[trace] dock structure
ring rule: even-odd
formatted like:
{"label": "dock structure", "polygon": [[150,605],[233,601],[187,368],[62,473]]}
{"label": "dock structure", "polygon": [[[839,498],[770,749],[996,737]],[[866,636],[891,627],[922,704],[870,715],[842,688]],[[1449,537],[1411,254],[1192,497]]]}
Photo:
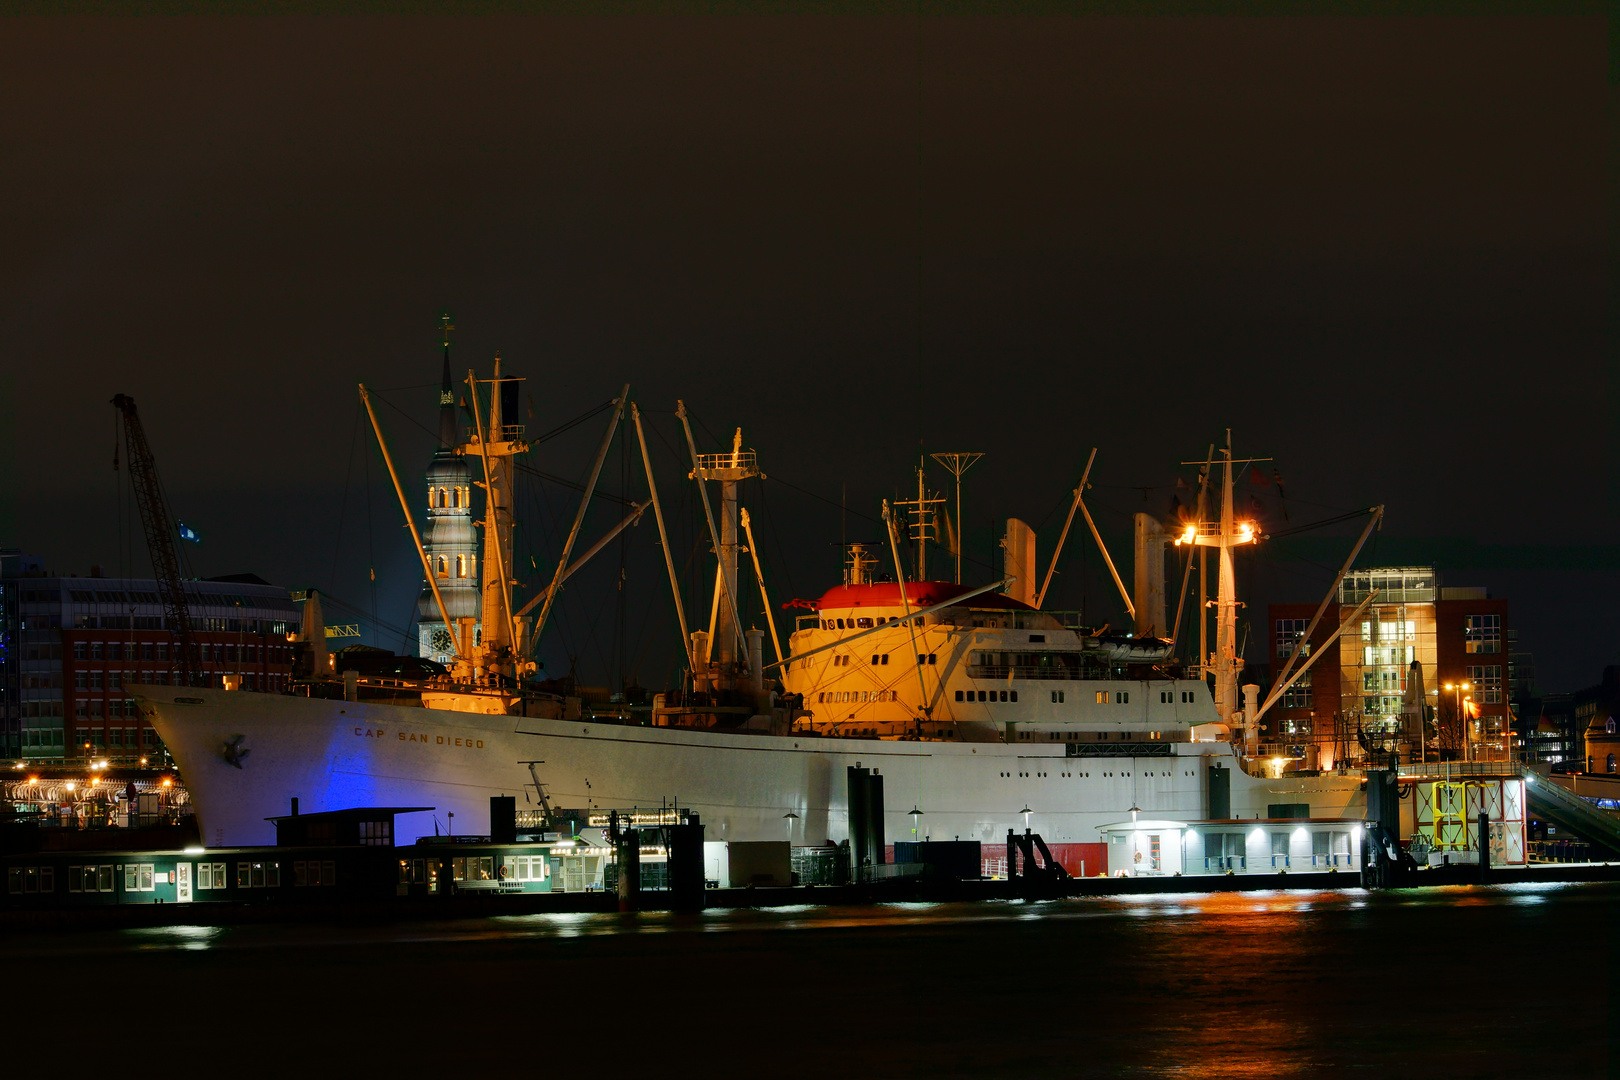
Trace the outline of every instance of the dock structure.
{"label": "dock structure", "polygon": [[[865,903],[889,900],[1043,900],[1135,894],[1620,880],[1620,822],[1545,776],[1495,763],[1371,770],[1368,819],[1290,817],[1180,821],[1139,818],[1102,826],[1097,863],[1066,867],[1037,833],[1009,831],[1004,860],[975,841],[884,843],[881,831],[862,835],[860,843],[794,849],[789,841],[706,842],[698,815],[674,807],[552,812],[544,823],[516,810],[512,796],[491,798],[491,835],[437,835],[396,847],[395,816],[432,811],[430,807],[373,807],[300,814],[295,800],[289,813],[274,818],[276,846],[125,850],[12,850],[0,856],[6,879],[0,911],[8,921],[50,918],[131,925],[308,917],[358,908],[406,917],[533,912],[679,910],[716,906]],[[1524,837],[1527,812],[1580,831],[1607,861],[1539,862]]]}

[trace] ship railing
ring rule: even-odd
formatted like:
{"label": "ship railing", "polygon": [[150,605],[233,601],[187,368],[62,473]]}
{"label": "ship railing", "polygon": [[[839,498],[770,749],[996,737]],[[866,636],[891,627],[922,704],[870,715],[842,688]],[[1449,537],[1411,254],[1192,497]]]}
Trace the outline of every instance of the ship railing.
{"label": "ship railing", "polygon": [[1582,862],[1590,861],[1590,845],[1584,841],[1562,840],[1527,841],[1526,846],[1528,861],[1533,863]]}
{"label": "ship railing", "polygon": [[[1082,670],[1056,666],[1047,667],[1023,666],[1014,667],[1008,666],[970,665],[967,670],[969,678],[980,679],[997,679],[1014,678],[1028,680],[1046,680],[1079,681],[1087,677]],[[1110,676],[1098,674],[1091,678],[1106,678]]]}
{"label": "ship railing", "polygon": [[711,471],[735,469],[757,471],[757,458],[754,450],[743,450],[742,451],[713,454],[698,455],[698,468],[706,472]]}
{"label": "ship railing", "polygon": [[1507,761],[1491,761],[1477,762],[1451,761],[1399,765],[1399,776],[1406,777],[1445,779],[1449,777],[1520,775],[1523,767],[1516,763]]}
{"label": "ship railing", "polygon": [[992,629],[1039,630],[1056,628],[1076,630],[1089,630],[1081,611],[1017,611],[1004,608],[980,608],[969,605],[947,607],[928,619],[941,623],[962,626],[981,626]]}

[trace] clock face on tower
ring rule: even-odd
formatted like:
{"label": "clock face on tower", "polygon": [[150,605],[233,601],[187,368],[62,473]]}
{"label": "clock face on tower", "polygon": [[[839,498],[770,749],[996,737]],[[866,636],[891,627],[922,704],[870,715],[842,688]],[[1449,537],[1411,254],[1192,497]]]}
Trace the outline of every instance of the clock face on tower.
{"label": "clock face on tower", "polygon": [[433,630],[431,637],[431,644],[434,649],[441,652],[450,652],[454,646],[453,638],[447,629],[442,627]]}

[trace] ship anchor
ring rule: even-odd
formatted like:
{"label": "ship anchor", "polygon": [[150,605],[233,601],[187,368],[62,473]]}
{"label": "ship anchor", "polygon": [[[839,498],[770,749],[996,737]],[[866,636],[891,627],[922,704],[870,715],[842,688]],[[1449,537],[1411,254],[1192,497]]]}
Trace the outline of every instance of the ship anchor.
{"label": "ship anchor", "polygon": [[242,747],[244,735],[238,734],[225,742],[222,748],[222,756],[226,763],[239,770],[243,768],[242,762],[244,758],[250,754],[251,750]]}

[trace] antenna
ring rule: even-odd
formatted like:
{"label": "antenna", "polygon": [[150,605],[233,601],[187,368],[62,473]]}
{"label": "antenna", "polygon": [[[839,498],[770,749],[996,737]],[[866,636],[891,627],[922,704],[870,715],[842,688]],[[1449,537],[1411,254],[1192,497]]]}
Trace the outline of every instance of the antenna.
{"label": "antenna", "polygon": [[937,531],[933,517],[935,507],[945,501],[943,497],[929,495],[925,486],[925,472],[920,463],[916,470],[917,480],[917,498],[910,500],[895,500],[895,507],[910,507],[907,513],[910,517],[908,537],[917,543],[916,570],[916,581],[926,581],[926,543],[931,540],[938,542]]}
{"label": "antenna", "polygon": [[929,455],[938,463],[947,469],[952,475],[955,481],[955,507],[956,511],[954,527],[955,539],[953,544],[955,559],[955,584],[961,584],[962,517],[961,512],[961,495],[962,477],[969,468],[985,455],[980,452],[942,452]]}

